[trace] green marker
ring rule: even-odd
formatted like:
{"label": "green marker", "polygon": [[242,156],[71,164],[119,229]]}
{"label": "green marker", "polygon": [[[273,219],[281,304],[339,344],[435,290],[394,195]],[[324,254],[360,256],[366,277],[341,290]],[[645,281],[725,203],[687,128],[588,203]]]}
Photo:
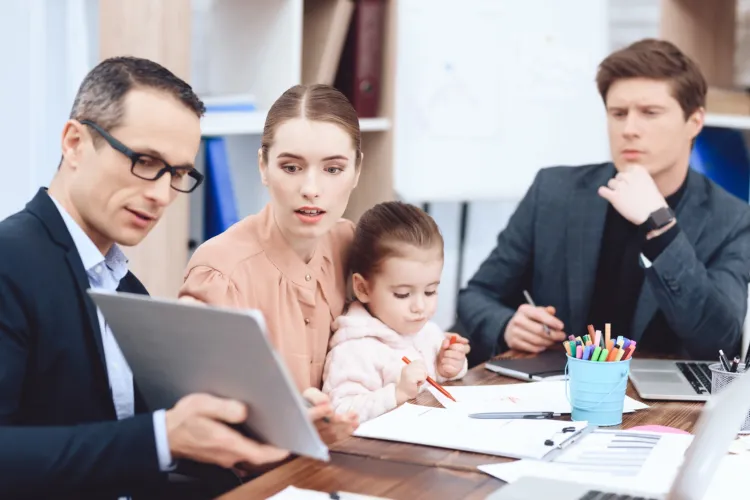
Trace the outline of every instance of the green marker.
{"label": "green marker", "polygon": [[594,351],[591,357],[591,360],[594,361],[600,361],[599,359],[601,352],[601,348],[598,346],[597,346]]}

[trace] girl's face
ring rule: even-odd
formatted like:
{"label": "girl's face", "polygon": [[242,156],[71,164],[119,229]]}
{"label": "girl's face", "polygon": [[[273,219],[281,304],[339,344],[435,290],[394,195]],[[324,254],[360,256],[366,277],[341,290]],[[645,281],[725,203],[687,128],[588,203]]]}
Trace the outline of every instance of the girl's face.
{"label": "girl's face", "polygon": [[397,256],[390,257],[381,262],[378,272],[367,281],[359,273],[353,276],[354,291],[360,301],[368,306],[371,313],[390,328],[404,336],[419,332],[435,313],[437,305],[437,293],[443,266],[443,258],[441,248],[418,248],[411,245],[402,245],[399,249]]}
{"label": "girl's face", "polygon": [[282,123],[275,131],[273,143],[269,149],[267,165],[263,160],[259,150],[259,163],[262,182],[269,190],[276,221],[282,233],[293,244],[299,244],[305,240],[313,240],[327,233],[342,216],[346,208],[350,196],[358,181],[360,168],[355,167],[356,151],[351,138],[342,127],[328,122],[312,121],[305,118],[296,118]]}

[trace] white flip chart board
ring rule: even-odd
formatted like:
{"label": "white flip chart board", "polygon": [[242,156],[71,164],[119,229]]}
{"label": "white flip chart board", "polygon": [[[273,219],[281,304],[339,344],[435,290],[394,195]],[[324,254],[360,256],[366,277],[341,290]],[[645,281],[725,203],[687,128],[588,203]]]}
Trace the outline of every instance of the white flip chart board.
{"label": "white flip chart board", "polygon": [[601,0],[399,0],[398,23],[399,47],[396,72],[395,189],[404,199],[434,201],[492,199],[518,199],[526,191],[538,169],[547,166],[605,161],[609,159],[605,112],[595,84],[596,68],[609,51],[607,3]]}

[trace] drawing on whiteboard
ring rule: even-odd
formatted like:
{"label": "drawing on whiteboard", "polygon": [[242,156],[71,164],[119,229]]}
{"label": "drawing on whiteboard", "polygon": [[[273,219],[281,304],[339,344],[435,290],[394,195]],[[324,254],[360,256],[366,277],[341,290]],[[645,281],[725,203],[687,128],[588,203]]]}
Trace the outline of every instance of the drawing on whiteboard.
{"label": "drawing on whiteboard", "polygon": [[417,99],[419,103],[420,117],[427,131],[433,138],[490,137],[495,136],[498,123],[497,115],[485,112],[486,104],[484,95],[474,82],[487,81],[487,76],[465,69],[465,64],[449,61],[445,61],[427,77],[428,85]]}

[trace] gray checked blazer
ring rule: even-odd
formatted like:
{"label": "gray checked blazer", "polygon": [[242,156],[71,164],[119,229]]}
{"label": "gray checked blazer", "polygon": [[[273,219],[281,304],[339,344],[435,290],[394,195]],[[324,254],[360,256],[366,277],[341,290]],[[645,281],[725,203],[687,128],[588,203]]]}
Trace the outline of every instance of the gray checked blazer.
{"label": "gray checked blazer", "polygon": [[[592,294],[608,202],[596,193],[616,172],[612,163],[570,167],[554,167],[542,169],[497,240],[497,245],[459,295],[457,311],[459,324],[471,343],[470,364],[480,363],[507,349],[504,339],[504,329],[518,307],[524,302],[523,290],[528,289],[537,304],[555,306],[568,334],[583,335]],[[695,359],[716,359],[720,348],[729,356],[739,353],[750,279],[750,206],[692,169],[688,174],[686,191],[675,211],[680,232],[645,272],[629,338],[638,341],[655,313],[660,310],[682,344],[676,348],[680,354]]]}

